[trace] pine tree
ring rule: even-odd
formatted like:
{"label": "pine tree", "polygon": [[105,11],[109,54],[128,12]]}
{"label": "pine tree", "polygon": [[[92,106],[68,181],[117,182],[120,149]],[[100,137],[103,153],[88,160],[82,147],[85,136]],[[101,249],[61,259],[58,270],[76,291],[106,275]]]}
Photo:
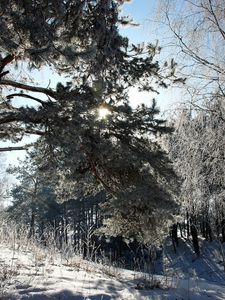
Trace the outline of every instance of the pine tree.
{"label": "pine tree", "polygon": [[8,173],[15,175],[17,180],[16,184],[12,186],[11,193],[11,199],[12,197],[11,205],[7,209],[8,214],[12,220],[16,221],[17,223],[26,225],[29,230],[28,237],[29,238],[33,237],[34,235],[42,237],[43,232],[45,228],[50,228],[56,218],[60,216],[60,206],[56,201],[56,197],[51,186],[51,183],[47,181],[37,169],[32,160],[28,157],[26,157],[25,161],[20,161],[19,166],[7,168]]}
{"label": "pine tree", "polygon": [[[176,207],[175,199],[172,193],[176,186],[173,172],[168,159],[156,140],[156,135],[170,132],[164,121],[156,117],[158,111],[155,100],[150,108],[143,105],[133,110],[129,104],[128,90],[132,86],[137,86],[140,90],[157,91],[157,86],[167,86],[170,79],[175,74],[161,67],[155,56],[161,47],[150,45],[131,45],[128,39],[119,34],[118,25],[127,22],[119,13],[123,0],[74,1],[17,1],[13,0],[0,2],[1,15],[0,20],[1,25],[0,42],[2,51],[10,54],[1,61],[1,73],[0,86],[12,87],[21,90],[21,92],[8,94],[0,103],[0,136],[3,140],[20,141],[23,136],[35,134],[41,137],[35,146],[39,152],[37,156],[39,168],[53,180],[58,194],[64,200],[72,195],[92,193],[105,189],[110,196],[104,211],[112,218],[108,225],[113,225],[113,232],[145,236],[145,232],[153,231],[157,225],[162,226],[167,218],[171,217]],[[51,66],[57,72],[69,76],[70,80],[67,84],[58,83],[55,89],[33,86],[6,78],[8,65],[15,57],[16,61],[25,60],[31,68],[39,68],[45,65]],[[22,98],[32,101],[30,106],[14,105],[14,99]],[[105,119],[98,116],[98,111],[104,108],[109,112]],[[40,93],[41,97],[32,94],[32,92]]]}

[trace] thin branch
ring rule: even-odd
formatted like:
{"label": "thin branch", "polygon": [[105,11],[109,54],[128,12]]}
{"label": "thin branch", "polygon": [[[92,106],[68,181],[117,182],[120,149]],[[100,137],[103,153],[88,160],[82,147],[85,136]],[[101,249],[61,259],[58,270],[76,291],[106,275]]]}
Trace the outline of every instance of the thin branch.
{"label": "thin branch", "polygon": [[7,147],[2,147],[0,148],[0,152],[15,151],[20,151],[20,150],[24,151],[28,149],[28,148],[33,146],[35,144],[28,144],[23,146]]}
{"label": "thin branch", "polygon": [[213,1],[209,0],[210,10],[211,14],[212,14],[215,21],[215,23],[221,34],[223,38],[224,40],[225,38],[225,32],[221,27],[218,20],[213,8],[212,2]]}
{"label": "thin branch", "polygon": [[9,73],[9,71],[5,71],[0,74],[0,79]]}
{"label": "thin branch", "polygon": [[10,55],[12,54],[9,55],[8,54],[5,58],[1,59],[0,64],[0,74],[1,74],[7,64],[9,64],[15,57],[15,55]]}
{"label": "thin branch", "polygon": [[210,61],[203,58],[195,52],[185,43],[183,39],[176,31],[171,24],[170,18],[169,18],[168,14],[166,14],[167,22],[168,20],[168,25],[170,29],[178,40],[179,40],[181,49],[182,51],[183,52],[191,57],[196,61],[202,63],[200,64],[205,65],[217,72],[221,74],[224,74],[224,70],[217,65]]}
{"label": "thin branch", "polygon": [[43,131],[35,129],[31,129],[31,130],[26,129],[25,128],[24,133],[28,134],[32,134],[42,136],[44,136],[46,133]]}
{"label": "thin branch", "polygon": [[33,92],[42,93],[49,96],[53,98],[56,98],[56,95],[57,93],[50,89],[48,89],[40,87],[36,87],[24,84],[9,80],[0,80],[0,85],[10,86],[24,90],[27,90]]}
{"label": "thin branch", "polygon": [[15,112],[8,112],[0,114],[0,124],[4,124],[16,122],[21,122],[25,124],[31,123],[34,124],[42,124],[44,119],[44,118],[41,114],[37,115],[36,116],[35,118],[27,116],[28,119],[24,120],[24,112],[19,110]]}
{"label": "thin branch", "polygon": [[39,99],[35,97],[22,93],[13,93],[15,94],[11,94],[6,97],[7,99],[11,99],[15,97],[22,97],[31,99],[38,102],[42,105],[44,106],[50,103],[48,102],[46,102]]}
{"label": "thin branch", "polygon": [[218,114],[216,110],[208,108],[203,108],[205,107],[200,106],[192,101],[190,101],[190,103],[194,108],[195,109],[201,111],[208,112],[208,113],[210,112],[216,114],[219,118],[220,119],[224,122],[225,122],[224,116],[223,118],[221,111],[219,116],[219,114]]}
{"label": "thin branch", "polygon": [[38,55],[50,50],[50,45],[46,46],[48,47],[38,48],[40,49],[31,48],[25,49],[25,53],[26,52],[31,55]]}
{"label": "thin branch", "polygon": [[4,116],[5,115],[1,116],[0,121],[1,126],[3,124],[11,123],[13,122],[20,121],[20,117],[19,119],[18,114],[12,113],[12,114]]}
{"label": "thin branch", "polygon": [[92,160],[90,160],[91,168],[92,171],[97,180],[102,184],[107,191],[109,191],[109,193],[114,194],[115,194],[115,193],[111,187],[109,187],[107,183],[104,183],[106,182],[102,179],[97,170],[95,164]]}

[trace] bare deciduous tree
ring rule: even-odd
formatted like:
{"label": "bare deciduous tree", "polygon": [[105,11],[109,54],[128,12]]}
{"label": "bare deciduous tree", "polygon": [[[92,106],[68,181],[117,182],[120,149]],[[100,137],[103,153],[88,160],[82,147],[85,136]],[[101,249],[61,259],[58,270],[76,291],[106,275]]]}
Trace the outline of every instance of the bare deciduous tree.
{"label": "bare deciduous tree", "polygon": [[185,90],[186,100],[194,106],[196,110],[201,109],[206,109],[206,103],[214,98],[218,96],[224,98],[225,94],[225,21],[224,17],[225,5],[225,1],[215,0],[199,0],[195,1],[187,0],[178,1],[174,0],[161,0],[158,8],[159,14],[157,18],[160,23],[166,26],[167,30],[167,35],[166,39],[169,53],[174,53],[178,65],[179,73],[181,78],[186,78]]}

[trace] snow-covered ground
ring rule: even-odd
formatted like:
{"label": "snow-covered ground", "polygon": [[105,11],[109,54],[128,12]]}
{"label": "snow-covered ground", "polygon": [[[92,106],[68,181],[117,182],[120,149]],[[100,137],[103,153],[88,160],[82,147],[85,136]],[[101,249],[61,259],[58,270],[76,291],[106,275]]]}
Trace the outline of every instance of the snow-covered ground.
{"label": "snow-covered ground", "polygon": [[[3,244],[0,245],[0,299],[31,299],[35,300],[50,299],[61,300],[65,299],[70,300],[108,300],[112,299],[135,300],[159,299],[184,300],[189,299],[193,300],[216,299],[225,299],[225,275],[221,261],[219,245],[215,242],[211,243],[203,243],[202,250],[203,256],[193,261],[193,253],[189,244],[180,239],[180,245],[177,254],[174,254],[170,240],[168,239],[165,244],[164,254],[162,259],[163,263],[163,271],[162,275],[151,275],[100,265],[83,260],[77,256],[64,259],[59,254],[57,255],[45,250],[35,247],[25,250],[14,250],[10,247]],[[154,285],[158,287],[152,289]]]}

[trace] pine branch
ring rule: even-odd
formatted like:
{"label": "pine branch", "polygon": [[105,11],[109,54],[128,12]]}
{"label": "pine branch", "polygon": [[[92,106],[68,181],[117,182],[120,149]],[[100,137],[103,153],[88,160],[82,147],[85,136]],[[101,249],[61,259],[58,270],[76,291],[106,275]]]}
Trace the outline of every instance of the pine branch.
{"label": "pine branch", "polygon": [[0,61],[0,74],[2,75],[1,77],[5,75],[5,74],[3,75],[1,74],[3,71],[6,65],[10,63],[15,57],[15,55],[10,55],[12,54],[8,55]]}
{"label": "pine branch", "polygon": [[7,99],[11,99],[15,97],[22,97],[30,99],[38,102],[42,105],[44,106],[48,104],[50,102],[46,102],[42,100],[32,96],[22,93],[13,93],[15,94],[11,94],[6,97]]}
{"label": "pine branch", "polygon": [[28,129],[30,130],[27,129],[23,131],[27,134],[32,134],[36,135],[43,136],[46,134],[44,131],[33,129]]}
{"label": "pine branch", "polygon": [[7,147],[2,147],[0,148],[0,152],[14,151],[27,150],[28,148],[33,146],[35,144],[28,144],[23,146]]}
{"label": "pine branch", "polygon": [[13,122],[20,121],[19,116],[18,118],[18,114],[14,113],[9,114],[11,115],[1,116],[0,120],[0,124],[5,124]]}
{"label": "pine branch", "polygon": [[5,71],[1,73],[0,74],[0,79],[9,73],[9,71]]}
{"label": "pine branch", "polygon": [[115,193],[111,187],[109,187],[107,183],[104,183],[106,182],[102,179],[97,170],[95,164],[91,159],[90,161],[91,169],[95,177],[103,186],[110,194],[114,195]]}
{"label": "pine branch", "polygon": [[32,86],[24,84],[9,80],[0,80],[0,85],[10,86],[24,90],[30,91],[33,92],[42,93],[49,96],[53,98],[56,98],[56,95],[57,93],[50,89],[39,87]]}

